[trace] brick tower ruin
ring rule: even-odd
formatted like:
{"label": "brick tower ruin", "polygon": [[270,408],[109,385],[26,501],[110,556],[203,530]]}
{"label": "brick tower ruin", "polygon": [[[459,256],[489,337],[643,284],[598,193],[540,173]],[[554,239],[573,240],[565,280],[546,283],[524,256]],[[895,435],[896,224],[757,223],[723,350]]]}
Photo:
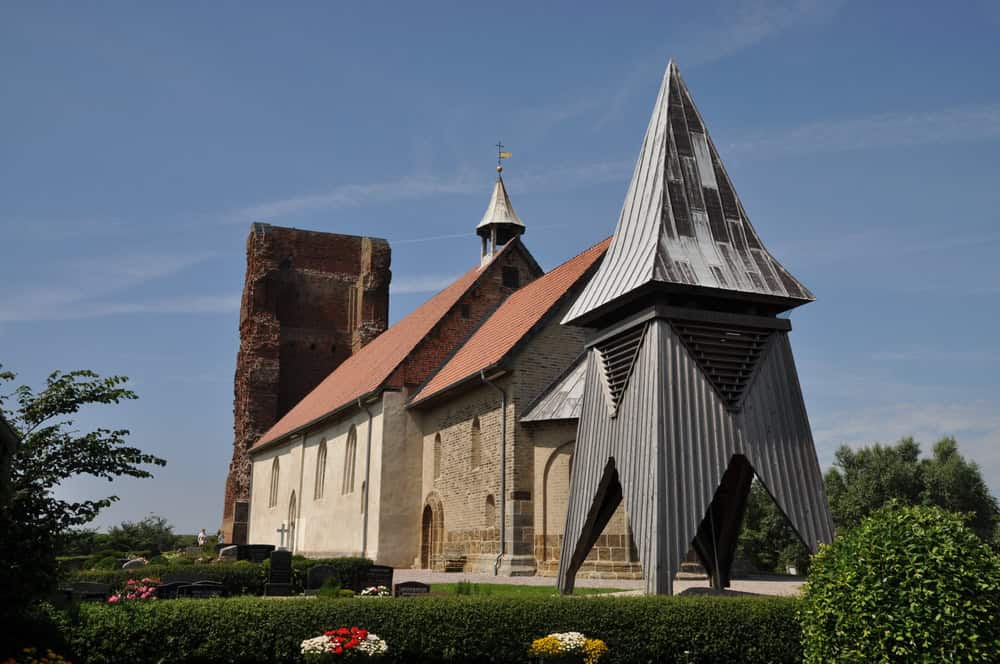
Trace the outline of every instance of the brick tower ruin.
{"label": "brick tower ruin", "polygon": [[223,530],[227,543],[246,543],[251,463],[247,452],[257,439],[328,375],[338,365],[386,329],[388,321],[388,295],[390,279],[390,249],[387,240],[278,227],[260,223],[252,224],[247,241],[247,266],[240,315],[240,344],[235,375],[234,424],[234,450],[226,481],[223,518]]}

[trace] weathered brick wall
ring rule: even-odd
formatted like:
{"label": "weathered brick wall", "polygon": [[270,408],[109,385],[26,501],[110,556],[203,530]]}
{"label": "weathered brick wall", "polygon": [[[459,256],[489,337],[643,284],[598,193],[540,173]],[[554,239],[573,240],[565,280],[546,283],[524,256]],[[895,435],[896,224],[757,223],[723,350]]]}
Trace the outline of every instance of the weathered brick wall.
{"label": "weathered brick wall", "polygon": [[247,450],[271,426],[345,359],[388,327],[388,293],[390,278],[390,249],[386,240],[253,224],[247,240],[247,265],[240,317],[240,342],[235,379],[234,420],[234,448],[225,488],[223,527],[228,542],[234,541],[233,520],[235,501],[248,500],[251,468]]}
{"label": "weathered brick wall", "polygon": [[414,350],[390,379],[389,383],[399,387],[404,385],[415,387],[421,384],[448,359],[458,346],[468,338],[489,314],[493,312],[514,290],[503,285],[502,280],[503,267],[517,269],[522,287],[541,275],[519,247],[511,247],[489,265],[475,287],[462,298],[457,305]]}

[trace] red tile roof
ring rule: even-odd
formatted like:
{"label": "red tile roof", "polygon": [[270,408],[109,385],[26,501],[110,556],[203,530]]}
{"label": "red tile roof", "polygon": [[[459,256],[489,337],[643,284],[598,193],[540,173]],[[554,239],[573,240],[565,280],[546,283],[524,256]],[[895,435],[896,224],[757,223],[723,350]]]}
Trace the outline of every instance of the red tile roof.
{"label": "red tile roof", "polygon": [[608,238],[564,263],[512,294],[459,349],[439,371],[431,377],[409,403],[416,404],[442,392],[475,374],[500,362],[595,264],[603,257],[612,239]]}
{"label": "red tile roof", "polygon": [[505,246],[487,265],[471,269],[450,285],[370,342],[359,351],[348,358],[266,432],[250,449],[256,450],[274,443],[280,439],[321,419],[371,393],[382,387],[396,369],[487,270],[509,248],[518,243],[512,242]]}

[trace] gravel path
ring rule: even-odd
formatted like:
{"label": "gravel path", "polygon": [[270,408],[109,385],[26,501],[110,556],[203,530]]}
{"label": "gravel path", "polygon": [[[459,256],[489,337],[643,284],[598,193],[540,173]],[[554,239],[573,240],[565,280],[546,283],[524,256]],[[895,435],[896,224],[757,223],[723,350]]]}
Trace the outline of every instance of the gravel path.
{"label": "gravel path", "polygon": [[[437,572],[419,569],[395,569],[393,582],[417,581],[429,584],[440,583],[454,583],[460,581],[470,581],[474,583],[492,583],[555,587],[556,581],[555,577],[540,577],[536,576],[520,577],[495,576],[478,573],[455,573]],[[804,580],[802,577],[752,577],[752,578],[733,580],[729,590],[738,593],[746,593],[768,595],[794,595],[798,593]],[[641,594],[642,580],[626,580],[581,578],[577,580],[577,587],[609,588],[618,588],[633,594]],[[710,591],[707,580],[677,579],[674,583],[674,594],[702,594]]]}

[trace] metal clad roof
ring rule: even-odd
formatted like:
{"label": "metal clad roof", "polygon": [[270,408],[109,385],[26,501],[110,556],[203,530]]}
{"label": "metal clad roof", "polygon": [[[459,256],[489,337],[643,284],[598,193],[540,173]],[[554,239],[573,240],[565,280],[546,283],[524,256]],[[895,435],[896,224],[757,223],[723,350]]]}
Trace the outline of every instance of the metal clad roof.
{"label": "metal clad roof", "polygon": [[522,422],[537,422],[555,420],[565,420],[578,419],[582,410],[588,354],[583,354],[570,368],[566,373],[554,382],[520,420]]}
{"label": "metal clad roof", "polygon": [[477,226],[477,231],[495,224],[508,224],[518,226],[523,229],[524,225],[516,213],[513,207],[501,176],[498,175],[488,206],[481,220]]}
{"label": "metal clad roof", "polygon": [[676,65],[672,61],[665,72],[607,258],[563,319],[569,324],[648,283],[680,284],[782,298],[794,305],[813,300],[813,295],[764,248],[743,207]]}

